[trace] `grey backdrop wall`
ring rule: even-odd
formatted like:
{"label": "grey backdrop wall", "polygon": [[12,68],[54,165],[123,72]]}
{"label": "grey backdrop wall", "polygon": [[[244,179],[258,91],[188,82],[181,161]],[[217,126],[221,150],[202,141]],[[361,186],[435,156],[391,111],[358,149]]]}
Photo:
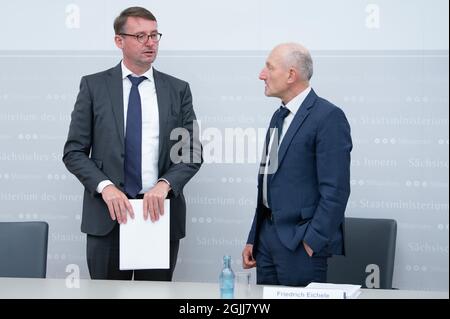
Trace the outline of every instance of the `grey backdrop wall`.
{"label": "grey backdrop wall", "polygon": [[0,221],[23,220],[47,220],[50,225],[48,260],[48,277],[65,277],[67,266],[73,264],[80,266],[82,277],[88,277],[85,259],[85,236],[79,232],[82,186],[65,169],[61,161],[62,149],[81,76],[111,67],[120,61],[120,51],[113,46],[112,21],[124,7],[135,5],[144,5],[157,16],[163,37],[155,67],[190,82],[205,148],[205,164],[186,189],[188,208],[187,236],[182,242],[175,277],[177,281],[217,281],[223,254],[232,254],[235,271],[241,268],[240,254],[245,242],[253,215],[256,197],[256,177],[261,145],[269,119],[279,102],[265,97],[258,74],[270,49],[279,42],[298,41],[311,48],[315,64],[315,73],[312,84],[318,94],[331,100],[345,111],[351,124],[354,147],[352,154],[352,192],[346,216],[395,218],[398,223],[398,234],[394,286],[403,289],[448,290],[449,280],[449,190],[448,87],[449,83],[448,0],[400,0],[393,1],[325,0],[311,2],[290,0],[210,1],[205,0],[175,1],[31,1],[17,0],[0,4],[0,28],[3,34],[0,49]]}

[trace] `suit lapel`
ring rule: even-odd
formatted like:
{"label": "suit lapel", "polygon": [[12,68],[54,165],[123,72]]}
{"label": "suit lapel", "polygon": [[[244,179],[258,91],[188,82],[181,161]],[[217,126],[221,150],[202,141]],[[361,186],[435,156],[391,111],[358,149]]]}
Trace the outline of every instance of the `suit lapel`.
{"label": "suit lapel", "polygon": [[285,135],[279,148],[278,155],[278,162],[280,166],[288,149],[288,148],[292,140],[296,133],[303,123],[305,119],[306,119],[310,112],[311,107],[313,106],[317,96],[313,90],[311,89],[310,93],[307,96],[295,116]]}
{"label": "suit lapel", "polygon": [[[169,137],[168,126],[167,122],[169,118],[169,110],[171,107],[170,91],[167,83],[162,76],[160,72],[153,68],[153,74],[154,78],[157,97],[158,104],[159,120],[159,157],[160,159],[164,156],[163,152],[167,152],[168,148],[167,143]],[[161,160],[159,162],[159,171],[163,170],[162,169],[163,161]]]}
{"label": "suit lapel", "polygon": [[119,132],[120,140],[122,148],[124,148],[124,117],[123,94],[123,86],[121,65],[120,62],[118,65],[109,71],[106,78],[107,86],[109,93],[114,116],[115,118],[117,128]]}

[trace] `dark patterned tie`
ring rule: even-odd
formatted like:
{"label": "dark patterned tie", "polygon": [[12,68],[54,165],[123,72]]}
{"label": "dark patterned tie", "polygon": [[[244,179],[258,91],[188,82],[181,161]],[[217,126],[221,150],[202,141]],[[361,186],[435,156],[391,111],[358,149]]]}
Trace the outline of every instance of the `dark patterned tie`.
{"label": "dark patterned tie", "polygon": [[[284,120],[290,113],[289,109],[281,105],[280,107],[275,115],[274,127],[275,131],[274,133],[277,133],[272,142],[266,163],[269,167],[267,173],[267,201],[270,208],[271,206],[270,189],[270,185],[272,177],[278,167],[278,149],[282,132]],[[275,137],[278,138],[275,140]]]}
{"label": "dark patterned tie", "polygon": [[125,173],[125,191],[130,197],[135,198],[137,194],[141,191],[142,187],[141,159],[142,157],[142,121],[141,100],[138,88],[139,84],[147,78],[145,76],[135,77],[129,75],[128,77],[132,84],[131,90],[130,90],[126,124],[124,169]]}

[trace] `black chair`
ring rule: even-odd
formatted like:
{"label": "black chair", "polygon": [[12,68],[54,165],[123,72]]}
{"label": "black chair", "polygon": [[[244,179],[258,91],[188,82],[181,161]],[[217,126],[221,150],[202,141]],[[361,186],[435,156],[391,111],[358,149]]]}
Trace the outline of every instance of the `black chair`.
{"label": "black chair", "polygon": [[396,245],[397,225],[395,220],[389,219],[345,218],[345,256],[334,256],[328,260],[328,269],[327,280],[329,283],[350,284],[355,284],[360,285],[364,288],[371,288],[392,289],[392,285]]}
{"label": "black chair", "polygon": [[0,277],[46,278],[48,236],[48,224],[45,222],[0,222]]}

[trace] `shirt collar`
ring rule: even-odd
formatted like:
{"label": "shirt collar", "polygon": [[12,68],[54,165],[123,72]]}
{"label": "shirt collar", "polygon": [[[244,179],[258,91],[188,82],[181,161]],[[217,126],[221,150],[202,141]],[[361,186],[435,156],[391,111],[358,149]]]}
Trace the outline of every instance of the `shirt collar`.
{"label": "shirt collar", "polygon": [[295,116],[295,115],[304,101],[311,90],[311,87],[309,86],[298,95],[291,100],[288,104],[284,105],[287,109],[288,108],[291,113]]}
{"label": "shirt collar", "polygon": [[[122,60],[121,64],[122,74],[122,79],[124,79],[128,77],[128,75],[133,75],[131,76],[139,77],[139,76],[135,74],[125,66],[124,62]],[[149,80],[152,82],[153,82],[153,67],[151,66],[149,70],[148,70],[143,74],[140,76],[145,76]]]}

